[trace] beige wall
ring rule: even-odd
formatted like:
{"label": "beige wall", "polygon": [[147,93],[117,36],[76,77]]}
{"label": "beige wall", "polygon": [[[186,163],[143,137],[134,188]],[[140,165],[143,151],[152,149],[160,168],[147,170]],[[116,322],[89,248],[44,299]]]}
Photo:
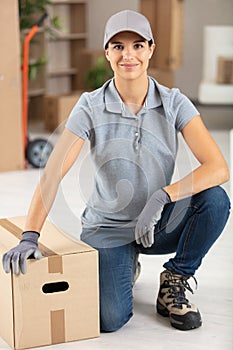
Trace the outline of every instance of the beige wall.
{"label": "beige wall", "polygon": [[205,25],[233,25],[233,0],[184,0],[185,4],[184,42],[183,63],[182,68],[177,71],[176,78],[176,85],[190,97],[196,99],[197,97],[199,84],[202,78],[203,43],[203,30]]}
{"label": "beige wall", "polygon": [[137,11],[139,7],[139,0],[125,0],[121,1],[117,0],[88,0],[89,7],[88,16],[88,24],[89,40],[88,44],[89,48],[96,49],[102,48],[103,44],[103,40],[104,30],[105,24],[109,17],[116,12],[128,9]]}
{"label": "beige wall", "polygon": [[117,12],[125,9],[129,9],[137,11],[139,7],[139,0],[89,0],[89,20],[88,18],[89,41],[88,46],[91,48],[102,48],[103,37],[105,24],[108,18],[113,14]]}
{"label": "beige wall", "polygon": [[[177,71],[176,76],[176,85],[191,98],[197,98],[198,86],[202,76],[202,65],[203,49],[202,45],[203,39],[203,29],[205,25],[233,25],[233,0],[184,0],[185,6],[184,40],[184,47],[183,64],[182,68]],[[125,9],[139,10],[139,0],[89,0],[89,30],[90,36],[88,46],[91,48],[102,48],[103,33],[105,24],[109,16],[118,11]]]}

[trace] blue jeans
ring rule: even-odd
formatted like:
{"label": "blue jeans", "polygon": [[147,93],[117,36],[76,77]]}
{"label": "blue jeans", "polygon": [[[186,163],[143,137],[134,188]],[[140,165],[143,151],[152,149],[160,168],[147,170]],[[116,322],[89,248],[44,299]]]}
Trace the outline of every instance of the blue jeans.
{"label": "blue jeans", "polygon": [[146,254],[150,255],[176,253],[174,257],[165,262],[163,266],[170,271],[187,276],[193,276],[198,268],[201,264],[203,258],[220,235],[224,228],[229,215],[230,203],[228,196],[221,187],[217,186],[201,192],[189,198],[167,204],[164,208],[161,219],[155,227],[154,236],[154,244],[149,248],[145,248],[141,245],[137,245],[135,241],[131,243],[112,248],[97,248],[99,252],[100,313],[100,319],[101,331],[108,332],[115,331],[123,326],[133,316],[133,296],[132,292],[134,275],[136,266],[136,259],[138,254]]}

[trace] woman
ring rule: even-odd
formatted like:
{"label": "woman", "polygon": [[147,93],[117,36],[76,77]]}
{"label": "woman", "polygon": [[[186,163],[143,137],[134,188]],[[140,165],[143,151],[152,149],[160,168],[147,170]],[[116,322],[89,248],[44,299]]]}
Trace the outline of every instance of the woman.
{"label": "woman", "polygon": [[[60,182],[76,160],[86,138],[90,140],[91,154],[95,167],[95,186],[82,217],[83,229],[81,239],[97,248],[99,252],[100,304],[101,331],[110,332],[119,329],[130,319],[133,313],[133,301],[132,290],[138,266],[137,258],[139,254],[162,254],[175,253],[174,257],[164,263],[165,270],[161,273],[159,294],[157,300],[157,312],[163,316],[169,316],[172,327],[187,330],[199,327],[202,323],[200,313],[196,306],[190,303],[185,295],[186,289],[191,290],[187,279],[193,276],[201,264],[202,259],[222,232],[228,218],[230,205],[228,197],[219,185],[229,180],[228,167],[218,147],[205,127],[198,112],[191,102],[177,89],[169,89],[159,84],[147,75],[149,61],[155,49],[155,45],[149,22],[144,16],[133,11],[126,10],[113,15],[106,24],[104,42],[105,53],[114,73],[114,78],[107,82],[99,89],[93,92],[83,94],[71,113],[65,129],[50,158],[31,202],[22,239],[19,245],[4,255],[3,264],[6,273],[12,268],[14,273],[26,272],[26,259],[32,255],[37,259],[41,256],[37,244],[41,229],[54,200]],[[182,134],[184,139],[201,165],[179,181],[171,183],[177,151],[177,132]]]}

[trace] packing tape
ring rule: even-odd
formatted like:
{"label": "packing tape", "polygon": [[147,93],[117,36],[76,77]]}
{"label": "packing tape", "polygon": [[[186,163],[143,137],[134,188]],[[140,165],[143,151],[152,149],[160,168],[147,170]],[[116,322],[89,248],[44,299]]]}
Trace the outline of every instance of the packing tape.
{"label": "packing tape", "polygon": [[52,256],[51,255],[48,259],[48,272],[51,273],[63,273],[63,269],[62,256],[56,255]]}
{"label": "packing tape", "polygon": [[51,336],[51,340],[52,344],[63,343],[65,342],[65,314],[64,309],[59,310],[51,311],[50,312],[50,316]]}
{"label": "packing tape", "polygon": [[[38,246],[43,256],[48,257],[48,272],[51,273],[63,273],[63,271],[62,256],[58,255],[58,254],[39,242]],[[0,219],[0,226],[1,226],[8,231],[14,235],[14,236],[20,240],[22,238],[22,234],[23,230],[19,227],[7,219]]]}

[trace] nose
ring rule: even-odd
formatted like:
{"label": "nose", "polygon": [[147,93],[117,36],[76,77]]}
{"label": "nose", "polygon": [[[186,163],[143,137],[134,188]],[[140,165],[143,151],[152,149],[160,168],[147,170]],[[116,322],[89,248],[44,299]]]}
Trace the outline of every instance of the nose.
{"label": "nose", "polygon": [[131,47],[125,47],[122,53],[123,57],[123,59],[128,60],[132,59],[133,57],[133,51]]}

